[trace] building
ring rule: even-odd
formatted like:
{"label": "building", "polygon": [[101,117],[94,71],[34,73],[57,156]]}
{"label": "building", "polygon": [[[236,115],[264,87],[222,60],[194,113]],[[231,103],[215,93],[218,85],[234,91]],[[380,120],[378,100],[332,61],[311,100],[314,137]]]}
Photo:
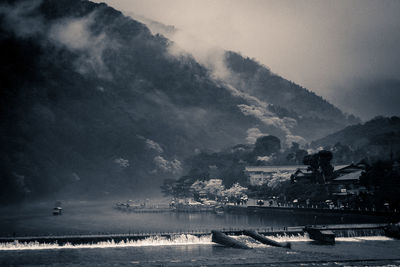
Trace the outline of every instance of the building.
{"label": "building", "polygon": [[330,183],[330,191],[334,195],[340,196],[353,195],[357,195],[361,192],[367,190],[362,186],[360,184],[360,178],[363,171],[365,170],[366,166],[362,164],[358,164],[356,165],[352,164],[339,168],[335,169],[334,173],[335,177]]}
{"label": "building", "polygon": [[294,182],[301,180],[307,179],[308,180],[312,180],[313,176],[313,172],[308,169],[297,169],[291,176],[291,181]]}
{"label": "building", "polygon": [[300,171],[307,172],[308,166],[304,165],[291,165],[287,166],[248,166],[245,168],[245,172],[247,175],[249,180],[249,184],[253,186],[259,186],[265,184],[275,176],[278,175],[286,176],[290,177],[294,173],[300,170]]}

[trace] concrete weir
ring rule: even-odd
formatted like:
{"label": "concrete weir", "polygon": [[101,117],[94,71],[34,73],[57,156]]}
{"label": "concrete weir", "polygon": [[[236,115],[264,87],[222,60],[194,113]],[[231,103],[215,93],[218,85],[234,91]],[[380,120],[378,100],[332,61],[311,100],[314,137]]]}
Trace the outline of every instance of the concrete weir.
{"label": "concrete weir", "polygon": [[291,248],[291,244],[289,243],[280,243],[266,237],[260,234],[253,230],[245,230],[244,229],[243,234],[252,238],[264,244],[277,247],[290,248]]}
{"label": "concrete weir", "polygon": [[250,247],[243,243],[233,238],[228,236],[220,231],[212,230],[212,241],[219,244],[223,245],[227,247],[237,248],[244,249],[250,249]]}
{"label": "concrete weir", "polygon": [[[210,235],[210,230],[203,230],[201,231],[190,231],[159,233],[140,233],[118,234],[102,234],[76,235],[63,235],[57,236],[53,235],[41,236],[16,236],[0,237],[0,243],[21,242],[55,243],[62,245],[67,243],[75,245],[76,244],[89,244],[107,241],[114,241],[114,242],[143,240],[154,236],[158,236],[169,239],[177,235],[192,235],[198,237]],[[324,227],[324,230],[332,230],[338,237],[355,236],[362,236],[367,235],[371,232],[376,235],[384,235],[384,228],[388,224],[340,224],[338,225],[325,225],[321,226],[315,225],[315,227]],[[253,238],[261,242],[271,242],[263,244],[272,245],[283,246],[285,245],[276,242],[272,243],[268,237],[271,236],[283,236],[281,235],[293,236],[304,234],[304,226],[297,226],[293,227],[271,227],[263,229],[250,229],[246,232],[248,234],[252,231],[256,233]],[[230,230],[222,229],[212,232],[218,232],[228,237],[246,234],[242,229]],[[260,240],[256,239],[256,235]],[[233,240],[237,241],[236,239],[232,238]]]}

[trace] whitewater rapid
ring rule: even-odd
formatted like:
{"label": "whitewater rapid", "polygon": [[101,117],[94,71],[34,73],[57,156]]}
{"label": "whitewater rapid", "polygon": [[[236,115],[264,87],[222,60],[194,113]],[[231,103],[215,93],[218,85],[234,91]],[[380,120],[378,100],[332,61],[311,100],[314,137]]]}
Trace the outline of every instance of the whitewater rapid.
{"label": "whitewater rapid", "polygon": [[[211,235],[205,235],[200,237],[188,234],[180,234],[182,235],[177,235],[170,238],[159,236],[152,236],[142,240],[128,240],[117,242],[113,240],[87,244],[76,244],[66,243],[61,245],[56,243],[23,242],[13,241],[15,242],[0,243],[0,251],[23,250],[43,250],[66,249],[82,249],[105,248],[128,247],[168,246],[191,245],[209,245],[216,244],[211,241]],[[394,239],[383,236],[365,236],[361,237],[340,237],[336,238],[336,241],[341,242],[352,242],[375,241],[389,241]],[[306,242],[311,241],[307,234],[298,234],[300,235],[286,236],[288,235],[268,237],[278,242]],[[268,246],[260,243],[251,238],[241,235],[243,236],[231,236],[234,238],[246,243],[249,246],[254,248],[259,247],[268,247]]]}

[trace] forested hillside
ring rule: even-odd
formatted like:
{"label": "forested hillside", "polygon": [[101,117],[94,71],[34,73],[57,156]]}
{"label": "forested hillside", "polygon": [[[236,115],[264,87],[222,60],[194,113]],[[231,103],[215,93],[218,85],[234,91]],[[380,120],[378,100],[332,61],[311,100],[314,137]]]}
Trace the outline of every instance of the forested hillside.
{"label": "forested hillside", "polygon": [[[265,92],[265,98],[261,91],[276,90],[290,91],[296,99],[302,94],[308,94],[317,101],[323,101],[312,93],[296,92],[298,87],[287,81],[272,75],[266,83],[275,85],[259,91],[256,87],[244,94],[228,84],[215,80],[208,69],[189,55],[177,56],[170,53],[171,41],[160,35],[153,35],[145,25],[104,4],[97,4],[82,0],[59,0],[25,1],[8,0],[0,5],[0,79],[1,83],[0,102],[0,188],[1,202],[41,196],[55,196],[59,194],[86,195],[107,195],[158,190],[158,186],[164,178],[177,177],[184,173],[182,160],[199,152],[211,150],[217,151],[235,144],[255,141],[260,135],[267,134],[278,136],[286,147],[293,141],[311,140],[309,133],[329,131],[348,123],[342,113],[331,105],[325,102],[313,112],[302,99],[282,102],[269,98],[278,91]],[[301,111],[309,118],[324,110],[326,105],[329,111],[326,116],[319,117],[311,122],[303,121]],[[242,78],[237,68],[242,64],[232,58],[231,69]],[[258,96],[273,104],[280,104],[288,108],[266,105]],[[252,83],[251,75],[243,78],[245,83]],[[257,78],[254,82],[261,86],[264,78]],[[313,122],[321,120],[317,129],[312,128]]]}

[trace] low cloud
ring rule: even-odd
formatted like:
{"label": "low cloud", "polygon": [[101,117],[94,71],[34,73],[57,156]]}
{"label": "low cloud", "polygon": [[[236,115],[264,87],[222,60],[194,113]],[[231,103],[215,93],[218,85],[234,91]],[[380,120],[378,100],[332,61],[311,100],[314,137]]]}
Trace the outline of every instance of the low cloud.
{"label": "low cloud", "polygon": [[101,33],[94,35],[90,29],[90,28],[94,22],[94,17],[96,16],[96,12],[94,12],[83,18],[69,18],[58,21],[52,25],[49,31],[49,39],[55,43],[64,47],[72,51],[80,52],[80,56],[75,63],[78,73],[85,74],[94,71],[100,78],[111,79],[112,77],[103,60],[103,54],[106,49],[117,46],[115,42],[109,39],[105,33]]}
{"label": "low cloud", "polygon": [[303,146],[307,144],[307,142],[303,137],[299,136],[291,135],[287,135],[286,138],[286,145],[287,147],[291,147],[292,145],[292,143],[297,143],[301,146]]}
{"label": "low cloud", "polygon": [[114,49],[118,48],[118,42],[109,38],[103,31],[95,35],[91,30],[91,26],[94,25],[94,18],[99,14],[95,11],[82,18],[66,18],[53,21],[45,20],[41,14],[39,9],[43,1],[39,0],[32,1],[22,1],[12,5],[4,4],[0,6],[0,14],[3,18],[2,22],[5,23],[6,27],[18,37],[23,38],[35,37],[41,40],[44,46],[49,42],[54,45],[65,48],[73,52],[78,52],[78,57],[74,64],[77,72],[84,74],[93,73],[100,78],[105,79],[113,79],[103,60],[103,54],[106,49]]}
{"label": "low cloud", "polygon": [[272,161],[274,158],[273,156],[258,156],[257,159],[259,161],[263,161],[264,163],[268,163]]}
{"label": "low cloud", "polygon": [[0,16],[2,16],[3,20],[2,22],[6,24],[7,28],[13,31],[16,36],[23,38],[27,38],[44,32],[46,28],[42,17],[38,15],[37,10],[41,4],[43,0],[33,0],[31,1],[22,1],[16,4],[12,5],[4,4],[0,5]]}
{"label": "low cloud", "polygon": [[179,174],[182,172],[182,164],[179,160],[175,159],[174,159],[170,161],[161,156],[155,156],[153,160],[158,170],[164,173]]}
{"label": "low cloud", "polygon": [[152,140],[148,139],[146,139],[146,146],[147,148],[155,151],[160,154],[164,151],[163,150],[161,146],[156,142]]}
{"label": "low cloud", "polygon": [[[225,50],[196,37],[184,31],[177,29],[172,26],[168,26],[134,14],[129,13],[130,16],[141,21],[147,25],[153,34],[161,34],[172,40],[168,50],[171,55],[181,60],[192,56],[195,60],[207,68],[217,84],[226,89],[234,96],[243,99],[244,103],[237,106],[245,116],[252,116],[258,119],[268,126],[272,126],[282,130],[287,137],[284,143],[290,146],[293,140],[305,140],[299,136],[293,136],[290,130],[298,123],[295,119],[286,117],[280,118],[268,109],[268,103],[262,101],[256,97],[251,95],[236,88],[230,84],[230,79],[236,79],[235,75],[231,73],[226,65],[225,58]],[[254,137],[249,136],[245,139],[249,143],[254,142]]]}
{"label": "low cloud", "polygon": [[114,163],[118,165],[118,166],[122,168],[126,168],[130,166],[129,160],[122,158],[118,158],[114,160]]}
{"label": "low cloud", "polygon": [[173,43],[169,47],[169,51],[172,55],[180,57],[184,57],[189,55],[189,54],[193,56],[197,62],[201,64],[209,70],[213,78],[223,80],[230,76],[230,72],[226,66],[224,61],[225,57],[225,51],[222,49],[208,44],[203,41],[196,38],[181,31],[176,31],[176,33],[171,36]]}
{"label": "low cloud", "polygon": [[213,78],[223,80],[229,77],[230,73],[225,64],[225,50],[206,41],[202,38],[199,38],[194,35],[182,30],[176,29],[175,27],[166,25],[129,12],[127,14],[136,20],[143,22],[150,30],[154,34],[159,34],[163,35],[172,41],[169,45],[168,52],[173,56],[183,59],[187,57],[192,57],[209,70]]}
{"label": "low cloud", "polygon": [[247,143],[252,144],[254,144],[259,137],[265,136],[268,135],[263,133],[257,128],[251,128],[247,130],[247,135],[246,139]]}
{"label": "low cloud", "polygon": [[264,124],[269,126],[273,126],[280,129],[286,133],[287,134],[291,133],[290,132],[289,128],[293,125],[292,123],[288,124],[287,125],[287,121],[276,116],[272,113],[266,109],[262,107],[253,105],[239,104],[238,106],[242,113],[247,116],[252,116],[258,119],[264,123]]}
{"label": "low cloud", "polygon": [[[399,110],[392,106],[389,110],[385,103],[391,99],[379,96],[381,89],[364,95],[364,84],[360,84],[360,94],[353,95],[355,89],[352,83],[355,77],[361,80],[372,78],[397,79],[400,75],[400,30],[400,1],[381,1],[365,0],[343,1],[245,1],[239,0],[223,1],[205,0],[201,1],[187,0],[170,0],[166,1],[154,0],[106,0],[106,2],[121,10],[133,11],[149,18],[166,24],[173,25],[179,29],[227,50],[238,51],[267,65],[275,72],[290,80],[300,84],[344,109],[364,118],[368,119],[379,114],[399,114]],[[181,36],[177,36],[177,44]]]}

